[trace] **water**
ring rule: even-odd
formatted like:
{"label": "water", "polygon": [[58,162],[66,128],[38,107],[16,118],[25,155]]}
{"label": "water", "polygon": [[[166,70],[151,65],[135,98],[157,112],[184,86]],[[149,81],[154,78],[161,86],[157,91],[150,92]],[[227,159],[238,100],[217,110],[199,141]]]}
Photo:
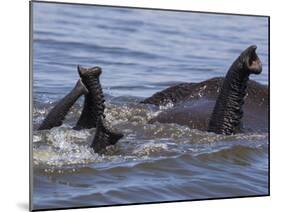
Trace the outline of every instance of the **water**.
{"label": "water", "polygon": [[82,98],[74,105],[62,126],[45,131],[34,131],[33,140],[33,156],[34,176],[33,203],[35,209],[136,203],[143,202],[183,200],[268,194],[268,133],[240,134],[232,136],[216,135],[173,124],[146,124],[149,120],[173,105],[157,107],[137,104],[139,101],[169,86],[182,82],[198,82],[216,76],[224,76],[230,65],[245,48],[255,43],[258,47],[257,52],[263,64],[263,74],[251,78],[264,84],[268,84],[268,23],[266,18],[260,17],[235,16],[143,10],[90,6],[41,3],[33,3],[34,18],[33,51],[33,97],[34,101],[33,122],[35,129],[56,102],[72,88],[78,78],[77,65],[102,67],[101,81],[106,98],[106,118],[113,127],[123,132],[125,136],[116,146],[109,148],[105,155],[97,155],[89,148],[95,129],[76,131],[71,129],[79,118],[83,102]]}

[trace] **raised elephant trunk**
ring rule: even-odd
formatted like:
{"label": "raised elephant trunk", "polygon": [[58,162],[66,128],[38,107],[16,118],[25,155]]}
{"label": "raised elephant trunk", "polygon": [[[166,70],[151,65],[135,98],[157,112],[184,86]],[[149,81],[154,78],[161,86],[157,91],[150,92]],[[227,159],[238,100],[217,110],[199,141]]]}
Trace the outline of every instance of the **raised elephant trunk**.
{"label": "raised elephant trunk", "polygon": [[99,77],[102,72],[101,68],[97,67],[90,68],[88,69],[78,66],[78,71],[81,78],[83,82],[86,86],[89,92],[85,97],[84,108],[75,128],[75,129],[79,129],[96,127],[96,131],[95,136],[92,142],[91,146],[96,153],[101,153],[105,150],[107,146],[116,144],[123,136],[123,134],[111,131],[105,126],[104,122],[105,114],[104,115],[105,104],[104,103],[105,101],[101,85],[99,79]]}
{"label": "raised elephant trunk", "polygon": [[225,78],[219,94],[213,111],[209,122],[209,126],[208,131],[213,132],[219,134],[224,134],[228,135],[236,133],[241,130],[241,120],[243,116],[243,112],[242,107],[244,103],[244,99],[246,92],[247,83],[249,79],[249,74],[260,74],[262,70],[262,65],[260,60],[256,53],[256,46],[252,45],[242,52],[240,56],[236,59],[229,69]]}
{"label": "raised elephant trunk", "polygon": [[89,92],[86,96],[85,94],[85,99],[83,108],[82,113],[74,129],[80,129],[91,128],[96,127],[97,120],[99,116],[104,116],[104,111],[105,107],[104,102],[105,102],[104,97],[99,79],[100,74],[102,73],[101,68],[97,67],[90,68],[88,69],[78,66],[78,71],[83,83],[84,83],[89,91]]}
{"label": "raised elephant trunk", "polygon": [[84,94],[86,95],[88,92],[87,88],[85,86],[79,78],[74,88],[62,99],[56,104],[54,108],[49,112],[47,116],[37,130],[41,130],[50,129],[57,126],[60,126],[69,110],[79,97]]}

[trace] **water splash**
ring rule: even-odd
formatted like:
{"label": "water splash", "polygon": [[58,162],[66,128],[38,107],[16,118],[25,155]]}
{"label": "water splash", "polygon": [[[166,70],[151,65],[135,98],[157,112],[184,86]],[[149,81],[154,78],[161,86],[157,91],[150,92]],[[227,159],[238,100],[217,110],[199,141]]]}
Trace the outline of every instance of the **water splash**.
{"label": "water splash", "polygon": [[[204,154],[211,154],[228,149],[234,149],[238,146],[244,146],[247,148],[262,148],[267,145],[268,135],[255,133],[239,134],[228,136],[194,130],[187,127],[174,124],[168,124],[158,123],[148,124],[147,122],[158,113],[174,106],[171,104],[157,108],[134,103],[118,104],[112,102],[107,103],[105,112],[107,123],[125,135],[115,146],[109,148],[105,155],[98,155],[89,147],[95,133],[95,129],[82,130],[78,131],[72,129],[72,126],[79,117],[81,112],[81,104],[77,104],[72,108],[63,125],[49,130],[35,131],[33,137],[33,147],[34,165],[43,169],[48,172],[52,172],[55,170],[75,170],[80,167],[98,167],[108,162],[114,164],[133,161],[153,159],[161,157],[173,157],[179,154],[187,154],[195,157]],[[53,105],[48,103],[39,106],[35,105],[33,116],[33,120],[35,124],[44,117]]]}

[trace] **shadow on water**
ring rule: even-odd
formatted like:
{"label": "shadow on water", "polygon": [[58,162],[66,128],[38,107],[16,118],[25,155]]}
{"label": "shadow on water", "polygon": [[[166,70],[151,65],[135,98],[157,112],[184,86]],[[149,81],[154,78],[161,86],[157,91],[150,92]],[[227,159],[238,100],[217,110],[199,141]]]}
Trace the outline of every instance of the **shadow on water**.
{"label": "shadow on water", "polygon": [[22,210],[23,211],[29,211],[29,204],[25,202],[19,202],[21,203],[17,203],[18,208]]}

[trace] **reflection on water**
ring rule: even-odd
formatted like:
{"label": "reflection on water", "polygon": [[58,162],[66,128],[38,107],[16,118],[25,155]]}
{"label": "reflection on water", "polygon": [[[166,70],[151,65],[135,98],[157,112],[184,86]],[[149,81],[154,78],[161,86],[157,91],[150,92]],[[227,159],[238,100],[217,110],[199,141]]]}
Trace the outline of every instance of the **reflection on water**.
{"label": "reflection on water", "polygon": [[263,74],[251,78],[266,85],[268,80],[268,55],[267,18],[258,17],[234,16],[141,10],[91,6],[34,3],[34,33],[33,52],[34,102],[33,123],[36,128],[53,105],[73,87],[78,77],[76,68],[78,64],[88,67],[97,65],[103,68],[101,81],[106,97],[106,116],[111,125],[124,133],[124,137],[116,146],[109,148],[105,155],[97,155],[89,148],[95,129],[77,131],[71,130],[81,113],[82,99],[72,108],[63,126],[40,132],[35,131],[33,137],[34,191],[33,202],[35,208],[49,208],[133,203],[140,202],[165,201],[268,194],[268,133],[253,133],[225,136],[192,130],[187,127],[174,124],[146,123],[152,118],[173,105],[157,107],[137,104],[140,100],[171,85],[181,82],[201,81],[216,76],[223,76],[231,64],[243,49],[254,43],[258,46],[258,53],[263,64]]}

